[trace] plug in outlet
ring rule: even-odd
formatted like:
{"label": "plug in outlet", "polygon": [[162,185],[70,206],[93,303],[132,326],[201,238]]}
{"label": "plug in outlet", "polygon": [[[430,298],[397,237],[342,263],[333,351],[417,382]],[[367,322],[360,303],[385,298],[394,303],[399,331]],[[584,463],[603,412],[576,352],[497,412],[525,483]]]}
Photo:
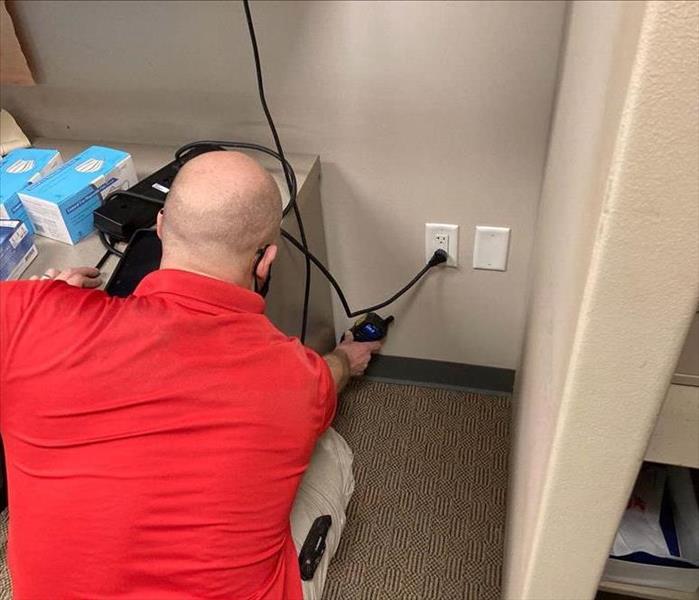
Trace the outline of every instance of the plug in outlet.
{"label": "plug in outlet", "polygon": [[436,250],[441,249],[448,253],[448,259],[445,264],[449,267],[456,267],[458,263],[458,225],[448,224],[425,223],[425,248],[426,260],[430,259]]}

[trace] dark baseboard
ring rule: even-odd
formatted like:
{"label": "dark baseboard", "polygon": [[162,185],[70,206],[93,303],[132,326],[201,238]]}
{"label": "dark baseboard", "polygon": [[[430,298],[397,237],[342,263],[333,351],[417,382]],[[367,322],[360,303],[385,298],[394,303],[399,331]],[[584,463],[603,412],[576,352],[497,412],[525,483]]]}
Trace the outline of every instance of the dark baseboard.
{"label": "dark baseboard", "polygon": [[375,355],[365,375],[372,379],[400,383],[405,383],[462,389],[483,390],[508,393],[512,393],[514,382],[515,370],[450,362],[385,355]]}

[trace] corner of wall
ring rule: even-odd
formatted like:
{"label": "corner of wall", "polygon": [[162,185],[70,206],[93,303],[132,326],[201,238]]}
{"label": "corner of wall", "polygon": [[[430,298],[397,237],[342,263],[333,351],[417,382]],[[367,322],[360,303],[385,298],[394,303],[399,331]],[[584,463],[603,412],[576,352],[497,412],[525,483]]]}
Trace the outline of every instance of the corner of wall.
{"label": "corner of wall", "polygon": [[[699,254],[697,246],[699,137],[696,98],[699,94],[696,73],[699,68],[699,5],[691,2],[624,3],[608,60],[603,100],[592,106],[571,101],[568,121],[563,110],[557,116],[553,144],[575,149],[570,160],[581,159],[582,139],[571,134],[584,118],[597,118],[598,128],[592,131],[587,148],[594,149],[590,170],[577,171],[564,161],[548,171],[542,206],[550,253],[557,253],[564,258],[537,265],[541,273],[533,297],[531,336],[526,345],[520,396],[523,408],[517,422],[519,442],[514,450],[513,467],[518,472],[509,497],[511,521],[506,558],[510,564],[504,585],[506,599],[592,598],[620,516],[643,455],[699,293]],[[578,70],[578,79],[564,77],[559,103],[566,103],[566,87],[593,83],[602,65],[589,58],[595,47],[573,49],[569,38],[565,70]],[[611,5],[604,3],[575,3],[573,19],[582,25],[587,10],[587,25],[577,32],[589,40],[600,33],[599,15],[589,13]],[[556,210],[576,200],[596,205],[588,215]],[[589,236],[589,243],[575,249],[571,232]],[[568,216],[573,226],[568,235],[555,235]]]}

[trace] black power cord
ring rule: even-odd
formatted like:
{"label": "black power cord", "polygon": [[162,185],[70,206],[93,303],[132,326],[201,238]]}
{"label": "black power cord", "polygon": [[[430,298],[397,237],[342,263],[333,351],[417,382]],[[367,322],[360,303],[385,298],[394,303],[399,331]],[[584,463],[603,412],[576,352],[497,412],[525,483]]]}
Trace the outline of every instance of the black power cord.
{"label": "black power cord", "polygon": [[321,261],[311,253],[304,250],[298,240],[297,240],[282,228],[281,235],[286,239],[300,251],[319,269],[335,290],[346,314],[348,318],[352,318],[364,314],[378,310],[393,303],[415,285],[431,268],[447,261],[448,256],[445,251],[440,249],[436,251],[424,267],[402,288],[386,300],[378,304],[365,308],[354,311],[352,311],[340,286],[334,277]]}
{"label": "black power cord", "polygon": [[96,264],[95,267],[96,269],[100,270],[102,267],[106,262],[110,256],[115,253],[110,249],[107,249],[103,256],[100,259]]}
{"label": "black power cord", "polygon": [[[254,26],[250,8],[249,0],[243,0],[243,4],[254,58],[259,98],[273,137],[282,165],[286,162],[284,156],[283,148],[266,101],[261,64]],[[311,263],[305,230],[299,208],[294,197],[293,208],[297,222],[303,250],[305,257],[305,283],[300,340],[304,344],[306,336],[310,299],[311,275]],[[288,171],[285,167],[284,171],[288,187],[291,194],[291,182]]]}
{"label": "black power cord", "polygon": [[[116,256],[123,259],[124,253],[119,250],[115,247],[113,243],[103,231],[98,230],[98,235],[102,243],[106,248],[108,253]],[[100,260],[97,267],[99,269],[106,260],[107,259],[103,256]]]}

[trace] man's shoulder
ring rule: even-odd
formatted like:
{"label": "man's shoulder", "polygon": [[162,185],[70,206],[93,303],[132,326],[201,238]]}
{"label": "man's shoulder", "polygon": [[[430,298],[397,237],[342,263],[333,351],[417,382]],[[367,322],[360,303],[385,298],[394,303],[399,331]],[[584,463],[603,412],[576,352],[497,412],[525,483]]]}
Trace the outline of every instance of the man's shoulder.
{"label": "man's shoulder", "polygon": [[[76,310],[85,311],[93,307],[101,307],[110,300],[105,292],[99,290],[78,288],[61,281],[42,281],[19,280],[0,282],[0,299],[4,320],[10,326],[20,319],[24,320],[40,318],[50,318],[57,315],[65,316]],[[32,310],[37,305],[41,306],[41,310]]]}
{"label": "man's shoulder", "polygon": [[[100,316],[104,317],[108,313],[104,309],[109,297],[101,291],[77,288],[62,281],[23,281],[0,282],[0,336],[3,358],[29,356],[40,345],[41,349],[48,352],[57,345],[64,344],[70,337],[75,338],[75,326],[81,322],[93,327]],[[9,352],[10,348],[17,350],[21,346],[23,350]]]}
{"label": "man's shoulder", "polygon": [[106,301],[109,297],[102,290],[79,288],[59,280],[15,280],[0,282],[0,296],[4,302],[30,302],[39,300],[43,301],[69,299],[89,296],[96,301],[102,300]]}

